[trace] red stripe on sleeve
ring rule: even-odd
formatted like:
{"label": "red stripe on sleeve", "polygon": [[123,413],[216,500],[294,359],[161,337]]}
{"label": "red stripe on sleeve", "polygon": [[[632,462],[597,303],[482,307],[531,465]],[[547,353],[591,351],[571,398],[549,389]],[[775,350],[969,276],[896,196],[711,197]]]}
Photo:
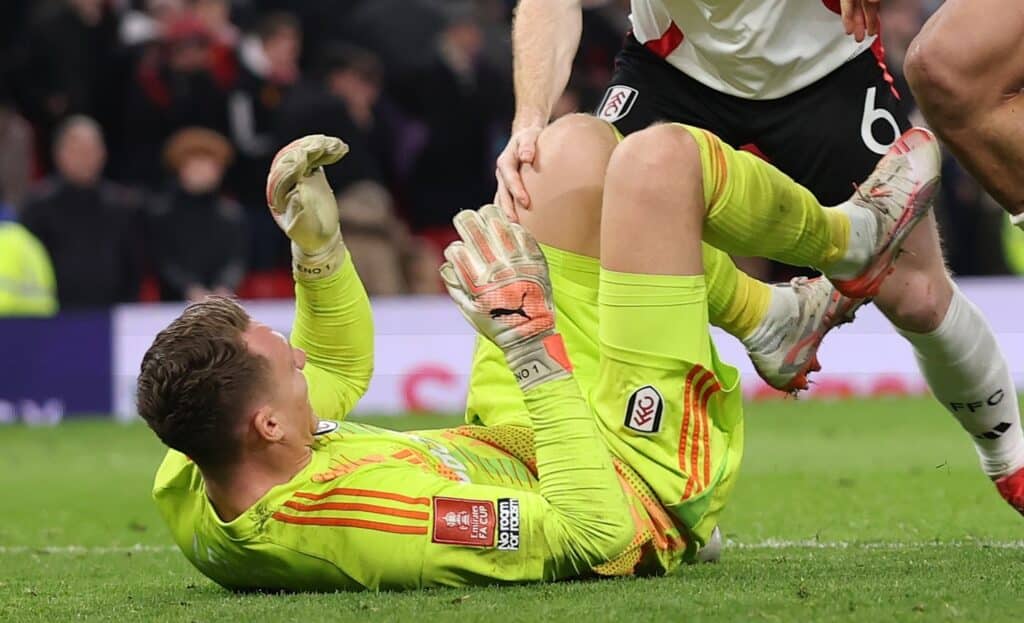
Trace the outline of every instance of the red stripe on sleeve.
{"label": "red stripe on sleeve", "polygon": [[283,505],[289,508],[298,511],[311,512],[328,510],[366,512],[405,518],[423,520],[429,519],[429,513],[422,511],[416,511],[392,508],[371,504],[336,502],[324,502],[316,504],[305,504],[290,500]]}
{"label": "red stripe on sleeve", "polygon": [[348,518],[328,517],[295,516],[279,512],[275,512],[272,516],[273,519],[286,523],[305,525],[337,527],[351,527],[400,534],[427,535],[427,526],[409,526]]}
{"label": "red stripe on sleeve", "polygon": [[344,495],[360,497],[369,497],[394,501],[410,504],[429,506],[430,502],[429,498],[423,497],[415,498],[391,492],[362,489],[348,488],[337,488],[321,493],[297,492],[293,496],[311,500],[321,500],[326,498],[340,495]]}
{"label": "red stripe on sleeve", "polygon": [[662,58],[666,58],[670,54],[683,42],[685,36],[673,20],[665,32],[657,39],[651,40],[644,43],[645,47]]}

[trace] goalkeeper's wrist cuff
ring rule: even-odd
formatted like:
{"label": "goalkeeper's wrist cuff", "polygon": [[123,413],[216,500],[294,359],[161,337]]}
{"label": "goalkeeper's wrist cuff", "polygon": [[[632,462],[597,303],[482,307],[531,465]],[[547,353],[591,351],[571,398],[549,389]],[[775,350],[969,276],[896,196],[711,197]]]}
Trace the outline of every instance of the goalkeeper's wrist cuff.
{"label": "goalkeeper's wrist cuff", "polygon": [[511,348],[505,354],[509,365],[522,391],[528,391],[546,382],[571,377],[572,368],[561,335],[554,332],[542,338],[534,339]]}
{"label": "goalkeeper's wrist cuff", "polygon": [[1024,212],[1014,215],[1010,213],[1009,218],[1010,222],[1015,226],[1023,230],[1024,230]]}
{"label": "goalkeeper's wrist cuff", "polygon": [[311,281],[325,278],[333,275],[344,262],[346,255],[346,248],[342,241],[340,230],[332,240],[320,250],[314,253],[308,253],[299,248],[296,244],[292,242],[293,275],[296,280]]}

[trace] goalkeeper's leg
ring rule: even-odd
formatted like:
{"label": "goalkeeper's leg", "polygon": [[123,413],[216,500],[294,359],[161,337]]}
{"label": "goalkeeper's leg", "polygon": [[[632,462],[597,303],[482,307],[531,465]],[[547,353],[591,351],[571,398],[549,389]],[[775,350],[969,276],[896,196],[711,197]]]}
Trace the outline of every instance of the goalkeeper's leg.
{"label": "goalkeeper's leg", "polygon": [[[702,239],[706,217],[699,160],[681,158],[657,188],[633,177],[651,163],[629,148],[628,139],[611,157],[606,180],[602,212],[599,311],[600,373],[591,399],[606,439],[615,454],[631,466],[652,489],[660,501],[686,527],[692,546],[689,553],[708,543],[734,483],[742,455],[742,407],[737,370],[720,362],[709,334],[707,284]],[[664,147],[683,153],[694,146],[681,141]],[[666,201],[661,191],[671,192],[672,200]]]}
{"label": "goalkeeper's leg", "polygon": [[[589,115],[570,115],[557,120],[542,133],[538,142],[538,157],[534,165],[523,165],[522,176],[531,197],[531,210],[518,212],[520,222],[548,249],[567,251],[579,257],[569,270],[555,271],[573,276],[573,280],[589,290],[597,290],[597,259],[600,255],[601,207],[609,159],[622,138],[610,124]],[[726,254],[716,248],[705,245],[703,262],[709,282],[709,311],[712,324],[725,330],[741,340],[753,333],[767,316],[775,295],[771,287],[741,272]],[[587,299],[596,304],[596,292]],[[561,257],[553,262],[561,268]]]}
{"label": "goalkeeper's leg", "polygon": [[[592,387],[597,368],[597,290],[602,196],[608,161],[620,138],[609,124],[587,115],[571,115],[558,120],[541,133],[537,161],[522,171],[534,208],[519,214],[520,221],[543,244],[551,270],[559,328],[563,335],[582,387]],[[836,294],[827,283],[800,281],[771,288],[739,271],[724,252],[705,244],[702,255],[708,287],[709,320],[741,340],[746,346],[759,373],[774,387],[788,391],[806,385],[806,372],[817,367],[816,350],[824,335],[851,312],[850,302]],[[499,352],[486,342],[480,342],[475,353],[467,404],[467,418],[470,422],[489,424],[526,422],[523,403]]]}
{"label": "goalkeeper's leg", "polygon": [[[611,125],[588,115],[570,115],[557,120],[540,135],[536,164],[524,168],[523,177],[531,196],[533,209],[519,213],[520,221],[542,244],[549,266],[556,309],[556,322],[574,366],[574,373],[585,393],[593,386],[598,366],[597,323],[597,303],[602,195],[607,164],[620,139]],[[725,253],[708,246],[704,258],[710,287],[709,308],[712,322],[744,341],[765,333],[765,327],[785,325],[799,304],[796,291],[788,288],[773,288],[740,272]],[[521,394],[499,350],[485,340],[478,340],[470,377],[466,417],[468,422],[488,425],[529,423]]]}

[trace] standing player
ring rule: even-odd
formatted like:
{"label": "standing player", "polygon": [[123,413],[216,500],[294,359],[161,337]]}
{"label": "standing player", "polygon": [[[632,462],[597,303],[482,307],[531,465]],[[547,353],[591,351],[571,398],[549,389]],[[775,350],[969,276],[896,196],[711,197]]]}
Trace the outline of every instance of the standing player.
{"label": "standing player", "polygon": [[[616,71],[597,113],[627,135],[660,120],[677,121],[708,129],[734,147],[750,146],[811,191],[824,205],[839,205],[908,124],[895,106],[898,96],[882,60],[881,40],[871,35],[857,40],[845,33],[838,0],[632,0],[633,31],[616,59]],[[1024,514],[1024,440],[1012,377],[986,319],[955,285],[946,272],[933,216],[903,246],[909,253],[873,300],[912,346],[922,372],[934,395],[971,435],[983,468],[1009,504]],[[532,204],[520,174],[538,159],[537,136],[547,123],[552,104],[566,86],[581,29],[581,0],[520,0],[514,30],[516,110],[510,142],[498,159],[498,203],[510,212],[528,210]],[[859,23],[848,9],[847,25],[852,29],[875,23],[877,2],[865,1]],[[740,332],[712,306],[712,322],[747,342],[751,336]],[[796,298],[796,289],[773,289],[772,298]],[[648,179],[659,180],[669,172],[651,173]]]}
{"label": "standing player", "polygon": [[[904,69],[906,77],[924,116],[957,158],[1007,211],[1013,224],[1024,230],[1024,109],[1022,103],[1024,84],[1024,5],[989,0],[947,0],[928,21],[909,47]],[[1017,500],[1016,507],[1024,513],[1024,475],[1000,479],[996,482],[1005,498]],[[855,16],[864,15],[867,23],[878,12],[851,1],[844,11],[853,23]]]}
{"label": "standing player", "polygon": [[[761,161],[744,159],[704,131],[666,125],[661,138],[680,164],[670,203],[645,194],[637,172],[650,145],[639,135],[599,156],[610,161],[604,194],[597,317],[570,316],[561,320],[599,335],[601,362],[592,384],[579,385],[556,325],[549,268],[535,239],[493,205],[455,218],[462,242],[449,246],[441,275],[458,307],[483,336],[500,350],[525,402],[529,426],[494,426],[402,433],[322,418],[344,418],[365,390],[372,370],[372,321],[366,296],[342,243],[335,203],[321,167],[339,159],[347,148],[337,139],[312,135],[287,146],[275,159],[268,182],[268,201],[277,221],[292,241],[297,309],[291,344],[225,297],[192,305],[157,336],[142,362],[138,388],[139,413],[170,449],[156,476],[154,498],[180,549],[200,571],[225,587],[299,590],[390,589],[546,580],[598,575],[667,573],[694,556],[709,539],[733,485],[742,454],[742,404],[737,370],[719,361],[707,328],[708,293],[702,235],[750,253],[776,251],[782,259],[813,264],[833,275],[884,275],[902,238],[929,207],[939,168],[934,141],[925,131],[911,134],[864,185],[877,191],[856,208],[870,219],[834,219],[805,191]],[[776,211],[780,202],[789,207],[773,241],[734,224]],[[591,119],[561,134],[575,149],[603,138],[611,130]]]}
{"label": "standing player", "polygon": [[[908,82],[925,117],[957,158],[1004,207],[1015,225],[1024,228],[1024,107],[1021,102],[1024,85],[1024,5],[994,0],[947,0],[927,22],[909,47],[904,69]],[[859,2],[850,2],[849,15],[864,14]],[[1024,496],[1024,484],[1022,480],[1019,495]]]}

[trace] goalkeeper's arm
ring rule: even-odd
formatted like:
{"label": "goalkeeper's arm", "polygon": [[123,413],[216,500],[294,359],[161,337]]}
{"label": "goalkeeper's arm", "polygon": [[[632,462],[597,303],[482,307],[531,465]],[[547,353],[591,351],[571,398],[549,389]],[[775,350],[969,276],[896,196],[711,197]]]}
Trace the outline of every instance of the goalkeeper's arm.
{"label": "goalkeeper's arm", "polygon": [[308,361],[304,372],[309,383],[310,400],[317,415],[324,418],[342,418],[349,412],[367,389],[373,370],[373,350],[374,330],[369,300],[349,257],[340,232],[336,199],[326,180],[322,167],[334,163],[347,153],[347,146],[337,138],[314,134],[295,141],[280,151],[272,164],[267,186],[267,200],[275,220],[292,241],[293,271],[296,283],[296,315],[291,336],[291,344],[306,351]]}
{"label": "goalkeeper's arm", "polygon": [[455,225],[463,241],[451,244],[444,254],[448,260],[442,268],[442,279],[461,311],[480,333],[501,347],[522,390],[535,433],[534,439],[541,494],[557,517],[545,523],[549,539],[568,552],[571,563],[589,568],[610,560],[627,549],[635,533],[629,503],[620,485],[606,445],[600,437],[595,418],[576,384],[560,335],[554,332],[554,314],[545,259],[534,239],[518,225],[510,223],[496,206],[486,206],[478,212],[464,211],[455,217]]}

